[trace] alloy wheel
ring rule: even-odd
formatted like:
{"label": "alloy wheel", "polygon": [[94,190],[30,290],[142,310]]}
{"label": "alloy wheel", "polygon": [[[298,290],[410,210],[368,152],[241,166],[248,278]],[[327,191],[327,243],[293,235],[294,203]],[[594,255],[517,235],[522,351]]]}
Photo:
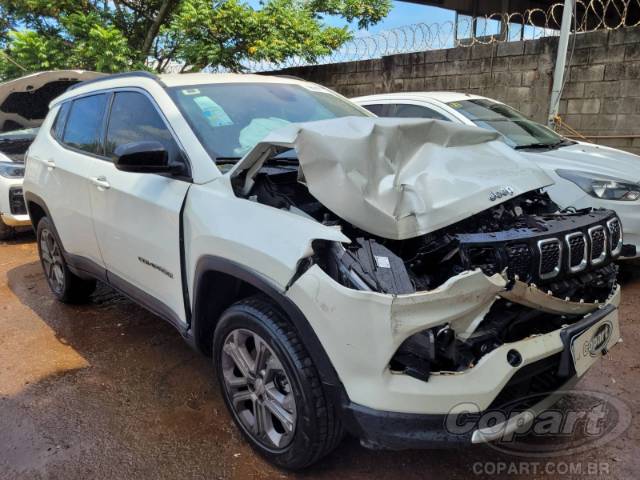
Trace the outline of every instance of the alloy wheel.
{"label": "alloy wheel", "polygon": [[41,231],[40,246],[40,253],[45,275],[50,286],[55,292],[59,294],[64,291],[64,264],[60,248],[55,238],[50,230],[46,229]]}
{"label": "alloy wheel", "polygon": [[249,434],[259,443],[270,449],[283,449],[293,440],[296,424],[296,406],[291,382],[281,362],[275,353],[262,337],[256,333],[245,329],[235,329],[228,334],[224,342],[221,357],[221,366],[224,379],[224,386],[230,403],[237,417]]}

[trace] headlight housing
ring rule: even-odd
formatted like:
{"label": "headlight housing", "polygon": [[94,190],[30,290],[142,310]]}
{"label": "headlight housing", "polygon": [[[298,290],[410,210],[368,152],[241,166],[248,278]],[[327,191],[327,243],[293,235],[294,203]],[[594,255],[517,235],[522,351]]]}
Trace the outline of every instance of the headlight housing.
{"label": "headlight housing", "polygon": [[604,175],[602,175],[581,171],[560,169],[555,171],[559,176],[577,185],[588,194],[594,197],[607,200],[626,201],[635,201],[640,199],[640,184]]}
{"label": "headlight housing", "polygon": [[15,179],[24,177],[25,168],[24,165],[11,162],[0,162],[0,176],[7,178]]}

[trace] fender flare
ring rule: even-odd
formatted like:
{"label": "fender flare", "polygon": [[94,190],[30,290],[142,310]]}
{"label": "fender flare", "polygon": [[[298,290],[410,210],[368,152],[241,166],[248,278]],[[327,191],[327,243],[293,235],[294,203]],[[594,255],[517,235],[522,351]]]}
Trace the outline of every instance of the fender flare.
{"label": "fender flare", "polygon": [[284,312],[293,324],[318,370],[323,384],[331,390],[332,395],[339,405],[348,399],[346,392],[325,350],[312,327],[304,315],[294,302],[286,296],[284,291],[273,283],[274,282],[262,274],[248,267],[222,257],[205,255],[198,260],[195,272],[193,292],[194,296],[191,332],[194,338],[198,338],[206,323],[201,317],[202,307],[205,299],[206,291],[202,290],[202,280],[205,274],[213,272],[225,274],[249,284],[272,299]]}
{"label": "fender flare", "polygon": [[33,229],[36,230],[37,226],[33,224],[33,218],[32,213],[29,208],[29,204],[33,203],[39,206],[45,213],[48,218],[53,222],[53,218],[48,208],[46,202],[42,198],[35,194],[31,192],[25,191],[23,194],[25,201],[26,206],[32,225]]}

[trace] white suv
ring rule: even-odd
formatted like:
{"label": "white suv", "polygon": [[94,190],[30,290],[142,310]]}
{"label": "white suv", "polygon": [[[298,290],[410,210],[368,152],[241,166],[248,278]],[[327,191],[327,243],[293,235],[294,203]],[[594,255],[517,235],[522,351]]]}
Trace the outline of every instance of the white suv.
{"label": "white suv", "polygon": [[[244,75],[154,75],[133,72],[81,84],[56,99],[26,159],[25,196],[46,277],[55,296],[65,302],[86,299],[100,279],[172,323],[192,346],[211,357],[231,416],[251,444],[272,462],[284,468],[304,468],[334,449],[346,430],[375,448],[416,448],[439,442],[482,443],[521,429],[530,412],[512,413],[520,396],[538,399],[526,406],[535,413],[554,401],[558,390],[571,385],[619,340],[617,309],[620,297],[614,260],[626,251],[618,218],[611,210],[560,211],[541,190],[552,182],[541,170],[499,141],[497,133],[431,120],[380,119],[324,87],[290,78]],[[474,421],[468,411],[503,411],[505,421],[489,428]],[[465,403],[466,413],[454,408]]]}

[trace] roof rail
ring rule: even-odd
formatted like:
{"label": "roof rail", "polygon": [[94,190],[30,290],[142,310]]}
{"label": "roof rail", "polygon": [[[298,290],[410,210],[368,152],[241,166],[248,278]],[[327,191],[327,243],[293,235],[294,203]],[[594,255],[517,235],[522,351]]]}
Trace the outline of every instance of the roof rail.
{"label": "roof rail", "polygon": [[152,79],[158,82],[160,82],[159,78],[155,75],[149,72],[145,71],[134,71],[130,72],[126,72],[107,75],[89,80],[83,81],[70,86],[66,91],[70,91],[85,85],[96,83],[103,81],[110,80],[118,78],[139,77]]}
{"label": "roof rail", "polygon": [[[271,75],[278,78],[291,79],[300,81],[309,82],[309,81],[301,77],[292,75],[282,74],[284,75]],[[268,75],[268,73],[265,73],[265,75]]]}

